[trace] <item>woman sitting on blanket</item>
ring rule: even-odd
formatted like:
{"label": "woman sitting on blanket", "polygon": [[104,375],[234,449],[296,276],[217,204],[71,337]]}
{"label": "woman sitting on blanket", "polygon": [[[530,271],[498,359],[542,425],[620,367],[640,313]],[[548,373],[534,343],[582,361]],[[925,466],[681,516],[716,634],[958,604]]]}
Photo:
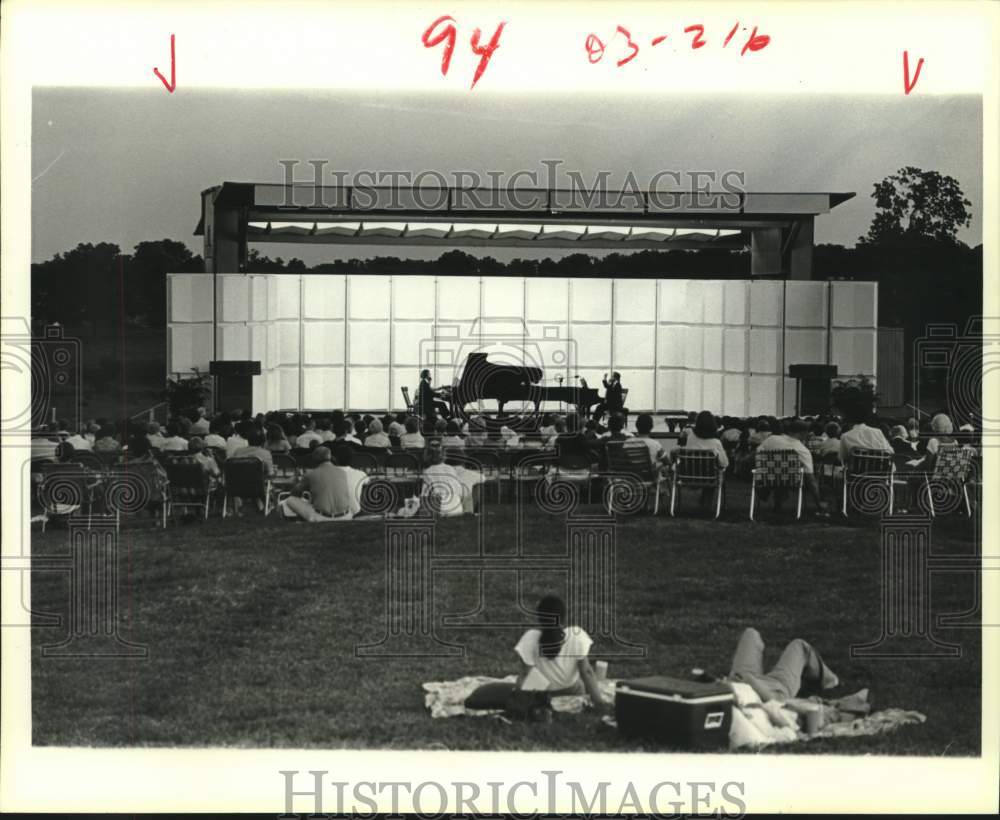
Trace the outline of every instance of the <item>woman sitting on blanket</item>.
{"label": "woman sitting on blanket", "polygon": [[571,695],[588,694],[594,706],[603,709],[610,708],[610,703],[604,699],[596,677],[587,656],[593,641],[583,629],[577,626],[563,627],[566,620],[566,608],[562,599],[555,595],[550,594],[543,597],[535,607],[539,617],[539,627],[530,629],[523,634],[514,648],[523,664],[515,688],[530,691],[544,691],[552,695]]}

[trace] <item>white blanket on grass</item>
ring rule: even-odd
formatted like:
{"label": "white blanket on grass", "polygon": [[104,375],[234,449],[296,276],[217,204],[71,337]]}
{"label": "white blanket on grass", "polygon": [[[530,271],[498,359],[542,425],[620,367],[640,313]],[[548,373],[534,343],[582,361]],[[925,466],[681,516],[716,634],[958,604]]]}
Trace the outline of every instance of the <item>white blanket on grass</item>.
{"label": "white blanket on grass", "polygon": [[[874,735],[893,731],[903,725],[925,723],[926,717],[918,712],[893,708],[857,717],[847,711],[847,705],[867,702],[868,689],[837,700],[810,699],[806,701],[793,701],[791,706],[774,701],[764,703],[748,684],[730,682],[734,695],[733,717],[729,739],[730,749],[803,741],[815,738]],[[515,674],[501,678],[482,676],[467,676],[451,681],[424,683],[425,705],[432,718],[445,718],[465,715],[474,717],[501,715],[503,710],[468,710],[464,705],[465,699],[483,684],[502,682],[516,683]],[[815,735],[808,735],[799,728],[798,714],[794,707],[807,703],[815,704],[823,708],[823,726]],[[579,713],[589,705],[589,697],[585,695],[554,696],[551,701],[554,712]],[[615,680],[598,681],[604,697],[613,702],[615,694]],[[614,726],[614,718],[606,717],[605,721]]]}

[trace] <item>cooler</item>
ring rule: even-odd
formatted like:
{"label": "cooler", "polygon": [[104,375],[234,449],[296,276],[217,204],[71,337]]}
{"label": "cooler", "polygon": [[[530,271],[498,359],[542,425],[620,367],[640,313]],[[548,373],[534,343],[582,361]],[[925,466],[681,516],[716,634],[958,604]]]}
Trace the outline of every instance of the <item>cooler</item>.
{"label": "cooler", "polygon": [[649,738],[683,750],[714,750],[727,748],[732,717],[733,693],[727,685],[719,683],[703,683],[663,676],[619,681],[616,686],[615,707],[616,721],[620,732],[625,736]]}

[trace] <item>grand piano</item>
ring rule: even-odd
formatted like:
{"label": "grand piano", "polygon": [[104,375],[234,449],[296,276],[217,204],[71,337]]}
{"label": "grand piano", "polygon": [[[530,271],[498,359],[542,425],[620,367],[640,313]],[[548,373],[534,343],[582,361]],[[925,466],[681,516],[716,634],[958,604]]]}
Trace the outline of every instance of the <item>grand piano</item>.
{"label": "grand piano", "polygon": [[450,400],[454,412],[461,414],[466,405],[484,399],[493,399],[497,401],[499,415],[503,414],[505,402],[516,401],[533,403],[536,415],[542,401],[562,402],[576,408],[581,415],[590,415],[591,408],[602,401],[596,389],[588,387],[582,379],[580,385],[551,387],[540,385],[543,374],[541,368],[524,365],[499,364],[489,361],[486,352],[472,352],[465,360],[460,379],[451,387]]}

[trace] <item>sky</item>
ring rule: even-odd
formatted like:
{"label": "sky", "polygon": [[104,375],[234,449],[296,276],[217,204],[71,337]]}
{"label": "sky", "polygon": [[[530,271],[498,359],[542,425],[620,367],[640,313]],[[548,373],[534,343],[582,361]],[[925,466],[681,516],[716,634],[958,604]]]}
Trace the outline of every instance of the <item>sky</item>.
{"label": "sky", "polygon": [[[544,188],[544,160],[560,160],[560,173],[574,170],[590,181],[600,170],[610,171],[609,186],[619,187],[631,171],[642,185],[660,171],[743,172],[747,191],[788,192],[855,192],[857,196],[816,221],[816,241],[852,245],[866,231],[874,211],[871,194],[874,183],[907,164],[954,176],[972,205],[973,223],[958,236],[972,246],[982,242],[982,108],[979,96],[904,96],[624,95],[620,96],[519,94],[377,93],[181,90],[171,95],[160,90],[35,88],[32,115],[32,260],[41,261],[84,242],[112,242],[129,252],[139,241],[167,238],[186,242],[193,252],[202,253],[201,238],[192,235],[200,215],[200,191],[224,181],[282,182],[285,171],[279,160],[300,159],[297,179],[311,180],[310,159],[328,160],[327,167],[352,175],[364,170],[502,173],[506,178],[521,169],[537,172]],[[439,256],[441,248],[259,246],[264,255],[301,258],[310,263],[376,254],[422,258]],[[488,251],[499,259],[532,255],[522,249]]]}

